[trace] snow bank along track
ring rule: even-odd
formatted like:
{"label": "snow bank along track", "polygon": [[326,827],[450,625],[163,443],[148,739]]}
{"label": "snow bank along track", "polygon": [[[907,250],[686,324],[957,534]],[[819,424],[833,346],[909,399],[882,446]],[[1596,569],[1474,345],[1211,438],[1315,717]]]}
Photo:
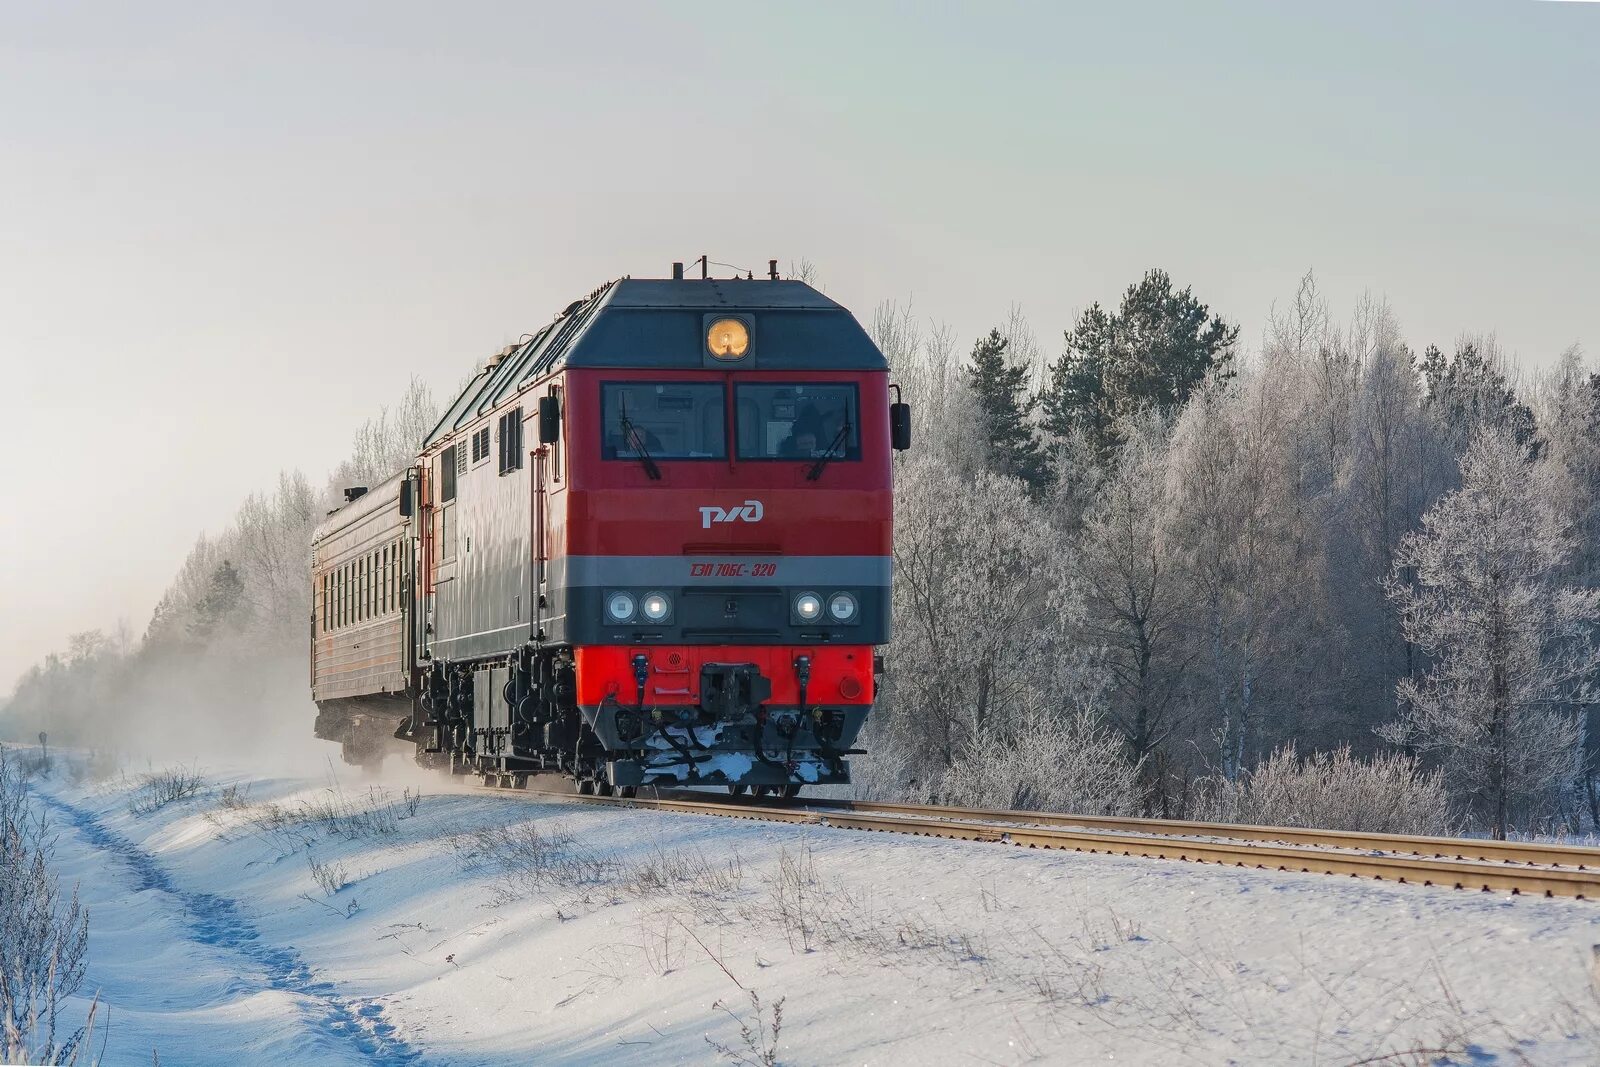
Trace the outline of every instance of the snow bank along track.
{"label": "snow bank along track", "polygon": [[1256,869],[1328,874],[1512,894],[1600,899],[1600,849],[1513,842],[1061,814],[830,800],[739,800],[681,799],[688,791],[672,797],[617,798],[530,789],[526,795],[575,802],[985,842],[1103,854],[1180,860]]}

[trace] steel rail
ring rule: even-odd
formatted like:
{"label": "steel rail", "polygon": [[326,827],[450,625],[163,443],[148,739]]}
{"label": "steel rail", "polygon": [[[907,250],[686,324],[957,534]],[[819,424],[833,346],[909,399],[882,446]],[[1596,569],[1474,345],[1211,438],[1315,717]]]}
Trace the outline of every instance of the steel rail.
{"label": "steel rail", "polygon": [[1434,858],[1545,865],[1600,870],[1600,848],[1552,844],[1253,825],[1242,825],[1130,817],[1092,816],[1038,812],[820,799],[805,802],[813,807],[857,812],[955,818],[983,821],[1075,827],[1154,834],[1281,842],[1311,846],[1383,852]]}
{"label": "steel rail", "polygon": [[[1218,841],[1066,826],[1012,825],[949,818],[949,813],[984,809],[946,809],[923,806],[877,805],[886,808],[919,808],[941,813],[939,817],[854,810],[825,802],[808,806],[769,806],[746,802],[606,797],[529,789],[523,794],[567,801],[762,821],[771,821],[959,840],[980,841],[1108,855],[1168,859],[1252,869],[1342,875],[1411,884],[1550,897],[1600,898],[1600,867],[1535,867],[1423,856],[1358,853],[1292,845]],[[1038,813],[1001,813],[1035,818]]]}

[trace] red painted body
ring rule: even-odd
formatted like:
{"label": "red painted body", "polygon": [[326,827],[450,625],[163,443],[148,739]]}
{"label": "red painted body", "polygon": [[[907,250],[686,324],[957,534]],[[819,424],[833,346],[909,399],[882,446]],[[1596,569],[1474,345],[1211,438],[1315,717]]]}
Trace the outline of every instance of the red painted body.
{"label": "red painted body", "polygon": [[599,706],[608,695],[624,705],[635,705],[638,692],[632,657],[643,653],[650,663],[643,703],[653,706],[696,705],[699,701],[700,667],[706,663],[754,663],[772,683],[771,705],[792,707],[801,704],[793,661],[801,655],[811,656],[811,674],[806,696],[806,705],[870,705],[873,700],[873,650],[871,646],[772,646],[683,645],[677,646],[582,646],[575,651],[578,684],[577,703],[585,708]]}
{"label": "red painted body", "polygon": [[[892,551],[891,451],[888,445],[887,388],[883,373],[806,371],[784,372],[628,371],[572,370],[567,373],[568,479],[563,543],[551,545],[552,555],[671,555],[763,554],[772,555],[889,555]],[[811,460],[742,461],[733,456],[723,460],[662,461],[663,480],[653,481],[638,462],[600,458],[600,381],[629,379],[650,381],[803,382],[854,382],[860,387],[861,460],[830,462],[817,481],[806,480]],[[765,516],[760,524],[729,523],[703,528],[699,508],[707,503],[732,508],[755,494],[764,502]]]}

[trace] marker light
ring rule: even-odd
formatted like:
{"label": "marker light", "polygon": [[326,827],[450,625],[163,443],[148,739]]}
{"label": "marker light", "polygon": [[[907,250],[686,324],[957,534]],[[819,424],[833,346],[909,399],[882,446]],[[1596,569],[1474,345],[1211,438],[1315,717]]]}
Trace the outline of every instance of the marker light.
{"label": "marker light", "polygon": [[664,593],[652,592],[645,595],[641,604],[642,613],[649,620],[653,622],[659,622],[663,620],[669,615],[671,607],[671,601]]}
{"label": "marker light", "polygon": [[746,325],[738,319],[727,318],[714,321],[707,332],[707,349],[714,358],[731,361],[743,358],[749,347],[749,335]]}
{"label": "marker light", "polygon": [[635,604],[633,597],[625,592],[616,592],[611,595],[607,602],[607,611],[609,616],[613,621],[626,622],[634,616]]}

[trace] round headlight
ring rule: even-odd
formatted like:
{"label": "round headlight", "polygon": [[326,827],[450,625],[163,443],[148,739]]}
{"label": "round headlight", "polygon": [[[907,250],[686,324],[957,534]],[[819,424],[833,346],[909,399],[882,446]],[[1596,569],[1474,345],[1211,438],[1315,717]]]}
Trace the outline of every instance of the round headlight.
{"label": "round headlight", "polygon": [[671,606],[670,600],[664,593],[652,592],[645,595],[641,603],[641,611],[647,619],[657,622],[661,621],[669,615]]}
{"label": "round headlight", "polygon": [[707,349],[713,357],[723,360],[737,360],[745,354],[749,346],[749,334],[745,323],[732,317],[713,321],[707,333]]}
{"label": "round headlight", "polygon": [[833,619],[839,622],[848,622],[856,616],[858,608],[856,599],[850,593],[840,592],[831,597],[828,605],[830,613]]}
{"label": "round headlight", "polygon": [[816,594],[807,592],[798,595],[794,602],[794,608],[796,615],[804,621],[810,622],[818,619],[822,611],[822,601]]}
{"label": "round headlight", "polygon": [[634,617],[635,603],[633,596],[625,592],[616,592],[611,595],[607,602],[607,610],[610,617],[613,621],[624,622]]}

